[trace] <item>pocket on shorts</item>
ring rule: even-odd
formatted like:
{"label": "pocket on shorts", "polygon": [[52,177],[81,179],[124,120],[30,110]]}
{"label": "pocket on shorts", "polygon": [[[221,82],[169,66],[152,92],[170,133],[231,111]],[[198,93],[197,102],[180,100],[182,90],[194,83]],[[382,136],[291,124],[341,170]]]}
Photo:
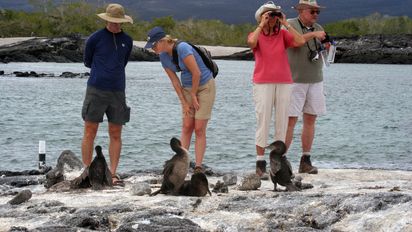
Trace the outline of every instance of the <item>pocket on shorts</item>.
{"label": "pocket on shorts", "polygon": [[82,113],[82,117],[84,121],[86,118],[86,116],[88,112],[90,106],[90,102],[85,102],[83,105],[81,115]]}
{"label": "pocket on shorts", "polygon": [[131,109],[130,107],[126,105],[124,112],[124,123],[125,123],[130,121],[130,117]]}

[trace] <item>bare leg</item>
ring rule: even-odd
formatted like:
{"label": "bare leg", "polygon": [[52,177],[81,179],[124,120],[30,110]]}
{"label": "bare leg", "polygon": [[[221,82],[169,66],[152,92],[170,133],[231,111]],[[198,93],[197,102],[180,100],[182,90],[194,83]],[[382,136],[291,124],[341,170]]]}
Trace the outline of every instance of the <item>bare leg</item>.
{"label": "bare leg", "polygon": [[199,120],[195,120],[195,139],[196,137],[195,144],[195,158],[196,166],[201,166],[202,164],[206,148],[206,133],[208,120],[203,120],[197,119]]}
{"label": "bare leg", "polygon": [[195,119],[191,117],[187,117],[187,116],[183,118],[182,127],[181,141],[182,145],[185,149],[189,150],[192,135],[194,130],[195,124]]}
{"label": "bare leg", "polygon": [[116,174],[116,172],[119,162],[122,144],[121,135],[122,129],[122,125],[118,124],[110,123],[109,121],[109,129],[108,127],[110,140],[109,146],[110,166],[110,170],[112,174]]}
{"label": "bare leg", "polygon": [[289,117],[287,132],[286,137],[285,143],[288,150],[291,144],[293,139],[294,129],[298,119],[298,117]]}
{"label": "bare leg", "polygon": [[87,121],[85,121],[84,128],[84,134],[82,142],[81,151],[82,149],[82,158],[83,164],[87,167],[91,164],[93,155],[94,143],[94,142],[97,132],[99,125],[99,123]]}
{"label": "bare leg", "polygon": [[257,145],[256,146],[256,152],[258,156],[264,156],[265,148],[261,147]]}
{"label": "bare leg", "polygon": [[313,143],[315,132],[315,127],[316,115],[312,115],[304,113],[303,118],[303,126],[301,139],[302,141],[302,151],[305,152],[310,152]]}

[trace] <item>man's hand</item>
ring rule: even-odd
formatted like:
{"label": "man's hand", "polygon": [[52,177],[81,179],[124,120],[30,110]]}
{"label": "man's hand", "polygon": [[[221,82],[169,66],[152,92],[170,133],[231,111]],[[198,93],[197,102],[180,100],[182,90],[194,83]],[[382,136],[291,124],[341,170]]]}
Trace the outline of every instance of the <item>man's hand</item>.
{"label": "man's hand", "polygon": [[314,38],[316,38],[321,41],[325,39],[326,35],[326,32],[324,31],[314,31],[313,33],[312,31]]}

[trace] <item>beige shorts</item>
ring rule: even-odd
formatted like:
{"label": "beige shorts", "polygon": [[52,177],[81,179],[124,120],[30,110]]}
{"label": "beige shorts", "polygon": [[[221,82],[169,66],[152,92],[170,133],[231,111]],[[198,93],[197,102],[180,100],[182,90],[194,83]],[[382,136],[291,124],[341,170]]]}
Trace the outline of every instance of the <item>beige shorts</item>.
{"label": "beige shorts", "polygon": [[[193,108],[192,107],[190,112],[188,116],[197,119],[210,119],[211,117],[212,109],[214,104],[215,98],[216,93],[215,82],[214,78],[211,78],[207,83],[199,87],[197,92],[197,96],[200,107],[197,111]],[[183,94],[187,102],[191,105],[192,103],[191,92],[191,88],[183,88]],[[182,114],[184,118],[186,116],[185,115],[182,108]]]}
{"label": "beige shorts", "polygon": [[317,83],[313,83],[309,84],[305,83],[294,83],[292,88],[292,92],[289,109],[289,117],[298,117],[305,113],[313,115],[322,115],[326,114],[326,108],[325,97],[324,93],[323,82],[319,82]]}

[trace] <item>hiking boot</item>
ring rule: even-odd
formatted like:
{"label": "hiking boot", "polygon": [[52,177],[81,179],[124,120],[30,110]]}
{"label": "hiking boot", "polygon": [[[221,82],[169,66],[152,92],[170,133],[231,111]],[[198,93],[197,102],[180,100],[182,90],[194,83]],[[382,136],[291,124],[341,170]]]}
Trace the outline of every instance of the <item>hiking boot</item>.
{"label": "hiking boot", "polygon": [[299,173],[317,174],[318,174],[318,170],[314,165],[313,167],[310,158],[310,156],[306,155],[302,155],[300,162],[299,169]]}
{"label": "hiking boot", "polygon": [[264,160],[258,160],[260,161],[256,161],[256,176],[257,174],[260,178],[260,179],[264,180],[268,180],[269,178],[269,176],[266,169],[267,162]]}

